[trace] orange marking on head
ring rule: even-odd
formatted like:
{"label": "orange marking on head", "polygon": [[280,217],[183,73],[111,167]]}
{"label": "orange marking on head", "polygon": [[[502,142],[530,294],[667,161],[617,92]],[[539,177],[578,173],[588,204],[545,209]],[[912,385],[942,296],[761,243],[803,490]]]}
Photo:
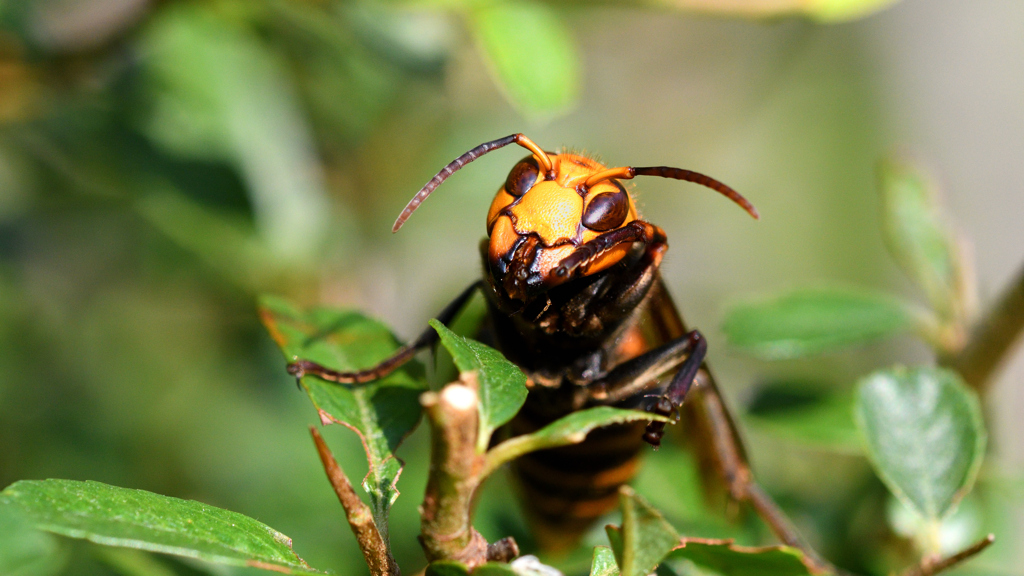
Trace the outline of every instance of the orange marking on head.
{"label": "orange marking on head", "polygon": [[510,218],[507,216],[499,216],[492,227],[490,237],[488,255],[492,263],[496,262],[501,258],[507,255],[512,249],[518,237]]}
{"label": "orange marking on head", "polygon": [[583,200],[573,188],[568,188],[553,181],[545,181],[537,184],[532,188],[510,209],[515,218],[515,230],[523,236],[535,232],[545,246],[550,246],[562,240],[574,240],[583,212]]}
{"label": "orange marking on head", "polygon": [[587,275],[593,274],[604,270],[616,264],[626,256],[629,252],[630,248],[630,244],[620,244],[605,253],[596,259],[586,268],[585,273]]}
{"label": "orange marking on head", "polygon": [[496,195],[489,209],[487,217],[487,228],[489,236],[493,227],[498,218],[500,211],[514,201],[515,197],[507,193],[504,188],[501,188]]}

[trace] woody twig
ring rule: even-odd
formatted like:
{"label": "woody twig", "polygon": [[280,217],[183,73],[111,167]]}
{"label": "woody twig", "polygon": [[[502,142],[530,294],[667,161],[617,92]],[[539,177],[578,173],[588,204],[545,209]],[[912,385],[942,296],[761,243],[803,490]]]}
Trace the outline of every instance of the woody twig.
{"label": "woody twig", "polygon": [[918,565],[912,567],[903,572],[901,576],[931,576],[963,562],[976,555],[985,549],[993,543],[995,539],[994,534],[989,534],[971,546],[950,556],[934,561],[927,560]]}
{"label": "woody twig", "polygon": [[400,576],[400,570],[374,521],[373,514],[368,505],[363,502],[355,492],[351,484],[316,428],[311,426],[310,431],[328,478],[344,509],[347,520],[355,536],[372,576]]}
{"label": "woody twig", "polygon": [[943,362],[959,372],[969,386],[983,393],[991,383],[992,377],[1016,342],[1024,331],[1024,268],[1022,268],[1014,279],[981,321],[972,330],[967,343],[959,352]]}
{"label": "woody twig", "polygon": [[438,393],[426,392],[421,399],[431,431],[430,474],[423,503],[421,507],[421,530],[420,541],[429,561],[446,559],[459,561],[472,568],[489,560],[508,561],[518,555],[518,549],[511,537],[501,540],[489,546],[484,538],[472,527],[471,518],[473,496],[482,479],[485,463],[484,455],[478,453],[476,447],[479,426],[478,401],[474,373],[463,373],[462,382],[451,383]]}

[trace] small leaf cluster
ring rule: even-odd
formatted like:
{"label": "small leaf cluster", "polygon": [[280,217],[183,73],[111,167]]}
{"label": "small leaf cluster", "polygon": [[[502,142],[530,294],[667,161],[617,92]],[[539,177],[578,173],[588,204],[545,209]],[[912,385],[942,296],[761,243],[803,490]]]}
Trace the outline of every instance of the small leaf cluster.
{"label": "small leaf cluster", "polygon": [[840,392],[820,396],[798,410],[786,410],[774,415],[754,415],[767,429],[829,449],[865,454],[903,512],[911,517],[898,532],[912,537],[926,565],[951,550],[941,544],[944,523],[973,486],[985,455],[986,433],[977,391],[985,389],[982,382],[969,382],[955,369],[958,355],[964,352],[975,315],[972,275],[962,248],[942,211],[935,184],[920,167],[893,157],[879,166],[883,234],[891,256],[924,296],[922,304],[891,294],[863,289],[828,287],[799,288],[765,299],[737,304],[728,311],[723,327],[730,343],[738,350],[765,360],[795,359],[832,352],[903,333],[913,335],[932,348],[937,364],[883,367],[861,379],[854,393]]}
{"label": "small leaf cluster", "polygon": [[[47,574],[51,566],[59,566],[50,533],[106,545],[168,554],[217,564],[265,569],[288,574],[330,573],[312,568],[293,552],[291,539],[254,519],[202,503],[89,481],[46,480],[17,482],[0,493],[0,538],[18,543],[17,554],[0,557],[2,573]],[[395,452],[422,417],[421,397],[428,390],[424,370],[415,361],[377,381],[362,385],[339,385],[306,375],[299,380],[324,424],[342,424],[358,435],[366,452],[369,468],[362,485],[370,503],[374,524],[387,545],[389,512],[399,494],[396,485],[403,467]],[[476,485],[504,464],[531,451],[581,442],[591,430],[610,424],[666,418],[639,411],[604,407],[582,410],[529,434],[506,440],[489,449],[492,433],[513,418],[527,397],[526,376],[494,349],[456,334],[435,320],[431,322],[465,379],[475,382],[479,430],[475,447],[483,465],[473,481]],[[386,326],[357,312],[319,308],[304,311],[281,299],[266,297],[259,308],[265,325],[288,359],[308,358],[339,370],[354,370],[373,365],[401,347]],[[430,573],[468,572],[469,568],[455,560],[442,560],[430,566]],[[478,572],[512,573],[506,564],[490,563],[475,567]]]}

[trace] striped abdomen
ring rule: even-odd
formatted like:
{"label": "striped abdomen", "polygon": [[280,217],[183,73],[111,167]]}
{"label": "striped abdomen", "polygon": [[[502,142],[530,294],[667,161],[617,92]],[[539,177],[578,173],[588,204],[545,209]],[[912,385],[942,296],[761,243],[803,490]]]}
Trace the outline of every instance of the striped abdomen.
{"label": "striped abdomen", "polygon": [[[597,519],[618,507],[618,488],[632,479],[638,468],[641,450],[645,445],[642,439],[646,422],[605,427],[594,431],[580,444],[530,453],[516,460],[513,465],[522,493],[522,500],[539,545],[546,550],[563,550],[572,548]],[[543,410],[533,410],[534,404],[529,397],[527,403],[512,423],[512,432],[516,435],[532,432],[554,419]]]}

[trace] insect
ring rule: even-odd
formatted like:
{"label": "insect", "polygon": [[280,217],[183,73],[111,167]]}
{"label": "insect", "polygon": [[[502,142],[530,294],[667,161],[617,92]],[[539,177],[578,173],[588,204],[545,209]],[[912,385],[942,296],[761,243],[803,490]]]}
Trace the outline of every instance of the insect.
{"label": "insect", "polygon": [[[419,206],[445,179],[478,157],[515,142],[531,153],[514,165],[486,214],[487,236],[481,243],[484,278],[471,284],[436,317],[449,324],[478,289],[486,296],[489,313],[479,336],[523,369],[531,382],[528,400],[511,425],[513,434],[527,433],[575,410],[594,405],[638,406],[667,417],[677,413],[686,398],[692,425],[702,429],[709,454],[734,499],[749,502],[785,544],[801,547],[816,558],[772,500],[754,481],[733,421],[705,364],[706,341],[699,331],[686,329],[660,277],[659,267],[668,244],[664,230],[640,217],[634,201],[622,181],[645,175],[693,182],[723,194],[757,219],[755,207],[730,187],[703,174],[671,167],[607,167],[581,154],[546,152],[520,133],[476,146],[447,165],[412,198],[393,225],[396,232]],[[578,445],[532,453],[514,462],[539,539],[552,549],[569,545],[600,516],[617,507],[617,489],[633,477],[644,442],[657,447],[664,433],[664,422],[625,424],[598,429]],[[355,384],[380,379],[438,340],[436,332],[430,329],[375,367],[345,374],[302,359],[289,365],[292,375],[312,374],[330,381]]]}

